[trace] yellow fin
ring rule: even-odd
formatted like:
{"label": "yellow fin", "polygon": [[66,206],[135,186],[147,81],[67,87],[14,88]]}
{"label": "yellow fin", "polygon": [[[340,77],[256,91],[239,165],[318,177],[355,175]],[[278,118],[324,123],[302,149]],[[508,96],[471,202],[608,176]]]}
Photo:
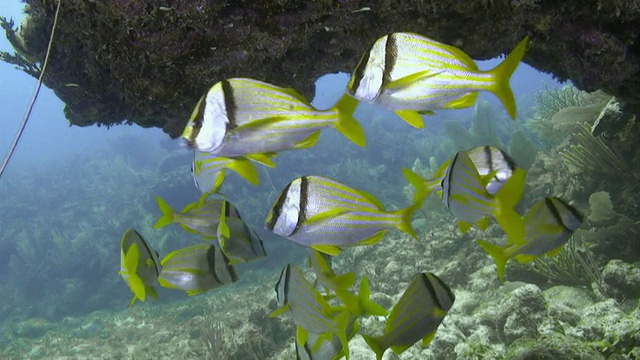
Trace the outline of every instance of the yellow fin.
{"label": "yellow fin", "polygon": [[274,157],[278,154],[270,152],[268,153],[263,153],[249,154],[242,156],[252,161],[268,167],[275,168],[276,166],[272,159]]}
{"label": "yellow fin", "polygon": [[286,305],[281,307],[275,310],[269,314],[269,316],[270,318],[274,318],[284,313],[290,309],[289,305],[288,304]]}
{"label": "yellow fin", "polygon": [[421,201],[427,198],[432,189],[425,186],[425,179],[420,176],[411,170],[407,168],[403,168],[403,174],[405,178],[415,189],[414,198],[414,202]]}
{"label": "yellow fin", "polygon": [[366,139],[364,131],[360,124],[353,116],[353,114],[359,102],[358,100],[345,93],[333,108],[338,112],[339,119],[335,126],[337,130],[343,134],[344,136],[355,144],[362,147],[366,146]]}
{"label": "yellow fin", "polygon": [[529,38],[528,36],[521,40],[518,44],[506,58],[505,60],[493,69],[488,72],[495,77],[495,82],[490,90],[500,99],[511,118],[515,120],[516,119],[517,111],[515,99],[509,82],[512,75],[520,63],[528,47]]}
{"label": "yellow fin", "polygon": [[476,222],[476,226],[477,225],[479,229],[483,231],[487,229],[490,223],[490,219],[487,215]]}
{"label": "yellow fin", "polygon": [[340,254],[341,250],[338,246],[334,245],[312,245],[311,247],[316,250],[323,253],[333,256],[336,256]]}
{"label": "yellow fin", "polygon": [[471,225],[470,223],[463,221],[458,221],[459,227],[459,228],[463,234],[467,232],[470,229]]}
{"label": "yellow fin", "polygon": [[395,113],[399,117],[410,125],[416,128],[424,128],[424,123],[422,118],[419,112],[412,110],[396,110]]}
{"label": "yellow fin", "polygon": [[435,336],[436,332],[434,331],[429,334],[425,336],[422,340],[422,347],[426,347],[431,343]]}
{"label": "yellow fin", "polygon": [[162,215],[157,221],[154,226],[154,228],[160,228],[168,225],[174,222],[174,211],[160,196],[156,196],[156,199],[158,206],[162,213]]}
{"label": "yellow fin", "polygon": [[479,94],[478,90],[466,94],[445,104],[442,108],[449,109],[460,109],[467,108],[473,106],[476,101]]}
{"label": "yellow fin", "polygon": [[317,131],[313,133],[313,134],[306,138],[300,141],[293,146],[293,149],[302,149],[309,148],[315,145],[316,144],[318,140],[320,135],[320,131]]}
{"label": "yellow fin", "polygon": [[373,245],[381,241],[386,233],[386,230],[381,230],[373,236],[367,239],[361,241],[356,244],[360,245]]}
{"label": "yellow fin", "polygon": [[439,71],[435,72],[431,70],[425,70],[423,71],[417,72],[403,77],[389,83],[385,85],[385,88],[390,90],[395,89],[407,87],[413,84],[418,81],[424,80],[426,78],[433,77],[443,72],[444,71]]}
{"label": "yellow fin", "polygon": [[[231,170],[243,178],[248,182],[253,185],[259,185],[259,177],[258,172],[254,164],[247,158],[239,157],[231,160],[227,166]],[[220,185],[217,185],[218,181],[216,178],[216,184],[217,186],[213,188],[217,191],[222,183],[220,180]]]}
{"label": "yellow fin", "polygon": [[309,218],[304,221],[305,225],[312,225],[319,224],[323,222],[334,218],[341,215],[350,212],[344,209],[337,208],[335,209],[329,210],[315,215]]}
{"label": "yellow fin", "polygon": [[494,258],[496,264],[498,277],[500,281],[504,281],[504,273],[507,261],[508,261],[509,257],[506,253],[506,249],[505,248],[488,242],[483,240],[477,240],[478,244],[483,248],[488,255]]}

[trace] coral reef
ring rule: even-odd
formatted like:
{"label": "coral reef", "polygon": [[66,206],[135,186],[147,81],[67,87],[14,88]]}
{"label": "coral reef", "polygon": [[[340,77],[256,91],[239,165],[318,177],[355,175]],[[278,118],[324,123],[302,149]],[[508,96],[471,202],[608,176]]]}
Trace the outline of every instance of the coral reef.
{"label": "coral reef", "polygon": [[[63,1],[59,24],[49,70],[43,81],[66,103],[65,113],[71,124],[82,125],[133,122],[145,127],[161,127],[174,138],[179,134],[197,100],[212,83],[226,77],[243,76],[257,78],[284,86],[294,86],[310,99],[314,80],[324,73],[352,70],[369,44],[382,35],[395,31],[414,31],[459,47],[476,59],[487,59],[509,51],[523,36],[530,35],[533,41],[525,61],[539,70],[552,73],[562,81],[569,79],[580,88],[589,91],[601,88],[625,101],[638,103],[640,58],[638,47],[640,8],[634,1],[612,0],[589,2],[575,0],[559,2],[523,1],[420,1],[402,4],[388,0],[366,1],[320,1],[314,2],[271,0],[258,2],[238,1],[172,1],[168,3],[141,1],[73,1]],[[25,19],[19,29],[5,18],[2,25],[17,53],[2,53],[2,59],[17,65],[32,75],[38,74],[57,1],[52,0],[29,0]]]}

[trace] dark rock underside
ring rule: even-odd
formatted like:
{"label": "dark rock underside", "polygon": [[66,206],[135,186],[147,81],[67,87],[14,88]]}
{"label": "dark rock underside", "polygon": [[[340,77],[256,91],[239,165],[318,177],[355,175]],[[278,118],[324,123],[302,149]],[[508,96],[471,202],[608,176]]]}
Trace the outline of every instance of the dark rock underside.
{"label": "dark rock underside", "polygon": [[[196,102],[213,83],[228,77],[250,77],[297,89],[312,99],[314,82],[320,75],[339,71],[350,72],[369,45],[380,36],[395,31],[412,31],[458,46],[475,59],[487,59],[508,52],[527,34],[532,38],[531,47],[525,58],[526,62],[541,71],[553,73],[560,81],[569,79],[584,90],[602,89],[628,101],[640,101],[640,44],[637,40],[640,29],[640,2],[629,0],[549,0],[545,1],[527,0],[434,0],[402,1],[380,0],[358,1],[302,0],[226,1],[187,0],[169,1],[112,0],[106,1],[64,0],[45,82],[66,104],[65,115],[73,125],[109,125],[125,122],[133,122],[145,127],[161,127],[172,137],[179,136]],[[44,57],[56,1],[28,0],[30,21],[22,33],[25,47],[22,52],[29,59],[41,61]]]}

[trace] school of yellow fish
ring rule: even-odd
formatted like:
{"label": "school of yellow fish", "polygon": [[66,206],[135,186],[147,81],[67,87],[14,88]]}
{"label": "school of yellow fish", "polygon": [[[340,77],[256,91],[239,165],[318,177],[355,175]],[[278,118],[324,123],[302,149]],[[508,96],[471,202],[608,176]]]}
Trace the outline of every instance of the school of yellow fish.
{"label": "school of yellow fish", "polygon": [[[216,83],[198,102],[182,134],[183,145],[194,150],[192,169],[195,184],[203,197],[177,212],[159,196],[157,200],[162,215],[155,224],[157,228],[178,222],[185,231],[201,235],[203,243],[169,253],[162,260],[139,233],[132,229],[127,230],[121,240],[121,275],[134,294],[129,306],[149,295],[156,299],[155,285],[181,290],[195,295],[238,280],[234,265],[266,257],[263,242],[220,191],[227,172],[231,170],[253,185],[259,184],[257,165],[275,167],[274,158],[279,151],[312,148],[324,128],[333,127],[356,145],[365,146],[365,135],[358,121],[352,116],[359,102],[371,103],[392,111],[412,126],[423,127],[423,115],[442,109],[458,109],[473,106],[480,91],[489,91],[499,98],[511,118],[516,119],[516,104],[508,81],[527,50],[528,38],[524,38],[497,67],[482,72],[472,59],[461,50],[417,34],[399,32],[378,38],[363,55],[352,75],[342,98],[329,110],[317,110],[298,91],[247,78],[230,78]],[[503,281],[506,262],[512,258],[524,263],[542,255],[555,255],[582,223],[583,215],[564,200],[552,196],[537,200],[522,217],[515,209],[523,194],[526,174],[507,153],[496,147],[483,146],[459,152],[441,166],[432,179],[425,179],[407,169],[402,169],[406,179],[415,189],[413,202],[400,210],[389,211],[374,195],[320,175],[308,175],[291,180],[275,201],[265,219],[265,228],[282,237],[308,247],[310,266],[316,276],[313,284],[296,265],[286,264],[275,287],[278,308],[271,316],[286,314],[297,327],[295,344],[298,359],[325,360],[349,358],[348,340],[360,333],[379,360],[388,348],[398,355],[420,340],[427,347],[455,300],[454,292],[434,273],[417,273],[393,308],[388,310],[369,300],[369,279],[363,277],[356,293],[353,289],[357,281],[356,273],[336,274],[331,265],[331,256],[338,256],[343,248],[371,245],[381,241],[388,230],[397,229],[418,239],[411,223],[412,217],[431,193],[437,194],[465,232],[473,225],[484,231],[493,219],[505,232],[508,242],[503,245],[481,240],[477,243],[496,261],[498,278]],[[385,316],[387,321],[382,335],[370,336],[360,328],[359,319],[364,316]]]}

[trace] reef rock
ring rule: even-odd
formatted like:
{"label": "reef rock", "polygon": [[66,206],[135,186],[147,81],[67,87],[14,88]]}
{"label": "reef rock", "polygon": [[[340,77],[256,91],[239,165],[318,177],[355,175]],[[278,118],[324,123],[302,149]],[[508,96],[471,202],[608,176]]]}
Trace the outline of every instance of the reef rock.
{"label": "reef rock", "polygon": [[[315,79],[326,73],[352,70],[361,55],[376,38],[394,31],[416,32],[459,47],[475,59],[488,59],[508,52],[527,34],[532,39],[525,61],[539,70],[552,73],[561,81],[571,79],[578,88],[590,91],[601,88],[625,101],[640,101],[640,8],[635,1],[613,0],[589,1],[578,0],[556,1],[521,0],[433,1],[395,2],[384,0],[365,1],[349,0],[185,1],[99,1],[63,0],[50,61],[43,81],[66,103],[65,114],[72,125],[136,123],[144,127],[160,127],[174,138],[179,135],[196,102],[213,83],[227,77],[250,77],[297,89],[312,98]],[[5,61],[17,64],[36,77],[45,53],[57,3],[52,0],[28,0],[27,16],[18,31],[11,21],[2,24],[17,54],[2,54]]]}
{"label": "reef rock", "polygon": [[640,298],[640,268],[632,264],[626,263],[623,260],[613,260],[609,261],[603,270],[602,275],[608,293],[616,298],[620,300],[627,299],[633,299]]}

